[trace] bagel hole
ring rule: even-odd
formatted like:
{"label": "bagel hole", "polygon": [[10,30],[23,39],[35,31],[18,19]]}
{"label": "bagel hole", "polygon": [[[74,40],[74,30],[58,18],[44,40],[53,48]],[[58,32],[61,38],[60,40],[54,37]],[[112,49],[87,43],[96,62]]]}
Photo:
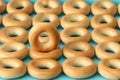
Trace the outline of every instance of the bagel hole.
{"label": "bagel hole", "polygon": [[75,20],[70,20],[70,22],[79,22],[81,21]]}
{"label": "bagel hole", "polygon": [[39,41],[42,43],[47,43],[49,41],[49,37],[47,32],[44,32],[40,34],[39,37]]}
{"label": "bagel hole", "polygon": [[38,66],[39,69],[46,69],[44,70],[49,69],[48,67],[44,66]]}
{"label": "bagel hole", "polygon": [[20,10],[24,8],[23,6],[17,6],[16,9]]}
{"label": "bagel hole", "polygon": [[113,65],[109,65],[108,67],[114,69],[119,69],[117,67]]}
{"label": "bagel hole", "polygon": [[46,34],[41,34],[40,37],[48,37],[48,35]]}
{"label": "bagel hole", "polygon": [[105,9],[106,9],[108,8],[104,6],[100,6],[100,8]]}
{"label": "bagel hole", "polygon": [[10,49],[5,51],[9,52],[16,52],[18,50],[12,49]]}
{"label": "bagel hole", "polygon": [[104,20],[103,19],[100,23],[102,24],[106,24],[107,22]]}
{"label": "bagel hole", "polygon": [[79,67],[77,68],[84,67],[82,65],[74,64],[71,65],[74,67]]}
{"label": "bagel hole", "polygon": [[106,33],[100,33],[104,36],[109,37],[110,35]]}
{"label": "bagel hole", "polygon": [[80,35],[78,34],[71,34],[70,37],[80,37]]}
{"label": "bagel hole", "polygon": [[80,9],[80,6],[76,5],[72,6],[76,9]]}
{"label": "bagel hole", "polygon": [[14,67],[7,65],[5,65],[4,68],[8,69],[12,69]]}
{"label": "bagel hole", "polygon": [[48,5],[44,5],[44,8],[52,9],[50,8],[53,8]]}
{"label": "bagel hole", "polygon": [[18,21],[23,21],[18,18],[13,18],[13,20]]}
{"label": "bagel hole", "polygon": [[75,51],[82,52],[84,51],[81,49],[74,48],[73,50]]}
{"label": "bagel hole", "polygon": [[10,34],[7,36],[12,37],[17,37],[19,35],[15,34]]}
{"label": "bagel hole", "polygon": [[39,36],[41,37],[48,37],[48,35],[44,34],[44,35]]}
{"label": "bagel hole", "polygon": [[44,32],[40,34],[40,37],[48,37],[48,33]]}
{"label": "bagel hole", "polygon": [[115,52],[111,50],[107,50],[109,49],[105,50],[105,52],[112,54],[116,53]]}
{"label": "bagel hole", "polygon": [[48,19],[44,20],[42,21],[44,22],[50,22],[50,20]]}

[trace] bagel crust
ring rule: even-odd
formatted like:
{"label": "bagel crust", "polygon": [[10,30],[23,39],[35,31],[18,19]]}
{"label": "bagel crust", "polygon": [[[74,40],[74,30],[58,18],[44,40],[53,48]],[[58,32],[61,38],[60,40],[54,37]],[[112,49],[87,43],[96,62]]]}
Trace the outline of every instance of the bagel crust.
{"label": "bagel crust", "polygon": [[5,27],[14,26],[18,26],[26,29],[30,27],[32,23],[32,21],[29,15],[25,13],[21,12],[13,12],[15,13],[10,13],[4,16],[3,20],[3,24]]}
{"label": "bagel crust", "polygon": [[95,15],[102,14],[106,14],[115,15],[117,11],[117,9],[116,5],[112,2],[108,0],[100,0],[98,1],[93,3],[91,7],[92,14]]}
{"label": "bagel crust", "polygon": [[47,52],[40,52],[35,50],[31,48],[30,51],[30,56],[32,59],[43,58],[47,58],[58,59],[62,54],[62,52],[60,48],[57,48],[51,51]]}
{"label": "bagel crust", "polygon": [[[39,59],[32,60],[28,65],[28,72],[32,77],[40,79],[51,79],[56,77],[61,73],[62,69],[61,65],[55,60],[54,59],[44,58],[37,58]],[[48,69],[42,69],[42,67],[46,68]]]}
{"label": "bagel crust", "polygon": [[[30,44],[34,50],[39,51],[45,51],[45,52],[54,50],[55,48],[56,50],[56,46],[57,47],[60,40],[60,37],[58,32],[56,28],[55,29],[52,25],[45,23],[47,24],[43,24],[37,25],[33,27],[32,28],[30,31],[29,36],[29,40]],[[45,32],[48,34],[49,39],[46,43],[42,43],[39,38],[39,35],[44,32]]]}
{"label": "bagel crust", "polygon": [[[9,79],[13,78],[11,79],[16,78],[23,76],[26,72],[26,66],[20,59],[14,58],[1,58],[0,61],[0,77],[8,79]],[[10,68],[5,68],[7,67],[12,67]]]}
{"label": "bagel crust", "polygon": [[84,41],[88,42],[90,39],[90,33],[87,29],[79,27],[69,28],[71,27],[67,28],[66,28],[63,30],[62,31],[60,34],[61,39],[64,44],[65,42],[65,44],[70,42],[79,40],[80,41]]}
{"label": "bagel crust", "polygon": [[87,28],[88,27],[90,22],[88,18],[88,17],[83,14],[73,13],[75,14],[68,14],[62,17],[61,22],[61,24],[63,28],[67,28],[72,27],[70,28],[79,27]]}
{"label": "bagel crust", "polygon": [[24,29],[20,27],[15,27],[11,26],[13,27],[6,27],[0,30],[0,37],[1,35],[0,40],[1,43],[5,43],[11,41],[16,41],[24,43],[28,40],[28,32]]}
{"label": "bagel crust", "polygon": [[33,10],[33,8],[32,3],[28,0],[12,0],[8,3],[7,7],[7,11],[8,13],[19,12],[23,12],[29,14],[31,14]]}
{"label": "bagel crust", "polygon": [[[96,47],[96,56],[100,59],[104,59],[113,58],[120,59],[120,55],[119,57],[120,53],[120,44],[115,42],[105,42],[103,43],[99,43]],[[107,52],[108,51],[113,51],[113,53]]]}
{"label": "bagel crust", "polygon": [[117,24],[117,22],[115,18],[111,15],[107,14],[99,14],[101,15],[96,15],[92,18],[91,22],[91,26],[93,29],[103,27],[101,28],[108,27],[115,28]]}
{"label": "bagel crust", "polygon": [[66,60],[65,61],[63,64],[63,72],[68,76],[72,78],[80,78],[78,79],[82,78],[86,78],[91,76],[95,74],[97,70],[97,66],[96,65],[90,58],[84,57],[77,57],[79,56],[75,57],[77,56],[69,58]]}
{"label": "bagel crust", "polygon": [[39,13],[36,15],[35,16],[33,19],[33,25],[37,25],[43,23],[44,24],[45,23],[49,23],[55,27],[57,28],[60,22],[59,18],[57,18],[59,17],[54,14],[48,13]]}
{"label": "bagel crust", "polygon": [[119,80],[120,78],[120,59],[116,59],[113,58],[109,59],[105,59],[101,60],[99,64],[98,65],[98,71],[102,77],[103,76],[105,78],[112,80]]}
{"label": "bagel crust", "polygon": [[1,46],[0,47],[0,58],[14,58],[23,59],[28,55],[29,51],[26,46],[22,43],[13,41],[8,41],[10,42],[5,43]]}
{"label": "bagel crust", "polygon": [[58,15],[60,15],[62,11],[62,5],[57,1],[59,0],[37,0],[37,1],[34,5],[35,12],[38,13],[52,13]]}
{"label": "bagel crust", "polygon": [[88,15],[90,11],[90,6],[83,0],[66,0],[68,1],[64,2],[63,7],[63,12],[66,14],[71,14],[76,13]]}
{"label": "bagel crust", "polygon": [[68,58],[76,56],[85,56],[89,58],[92,58],[94,55],[95,50],[94,49],[88,42],[80,41],[74,41],[69,43],[68,43],[64,46],[63,51],[65,57]]}
{"label": "bagel crust", "polygon": [[97,28],[92,31],[92,38],[94,42],[98,43],[107,42],[112,42],[110,41],[115,42],[120,42],[120,33],[116,30],[112,28],[108,27],[103,27],[105,28],[100,27],[102,28]]}

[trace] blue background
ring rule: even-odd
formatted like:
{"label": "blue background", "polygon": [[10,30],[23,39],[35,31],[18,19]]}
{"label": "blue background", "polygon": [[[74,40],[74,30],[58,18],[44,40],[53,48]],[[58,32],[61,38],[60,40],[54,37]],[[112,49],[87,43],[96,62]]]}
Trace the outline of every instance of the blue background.
{"label": "blue background", "polygon": [[[101,76],[100,76],[98,72],[93,76],[88,78],[82,79],[73,79],[67,76],[62,72],[61,75],[51,80],[107,80]],[[28,75],[28,73],[25,73],[27,74],[23,76],[19,78],[15,79],[10,79],[13,80],[37,80],[39,79],[32,78],[32,77]],[[30,60],[31,62],[31,58],[28,56],[23,60],[27,66],[28,62],[29,63]],[[62,54],[61,58],[58,59],[58,60],[60,63],[61,64],[64,62],[65,58]],[[90,5],[94,2],[98,0],[84,0]],[[113,2],[117,5],[120,3],[120,0],[110,0]],[[99,61],[96,57],[95,55],[93,59],[94,60],[97,65],[99,62]],[[91,39],[90,43],[95,47],[96,45]],[[91,21],[91,18],[94,16],[90,13],[88,16]],[[32,19],[36,13],[34,12],[30,15],[31,17]],[[58,28],[59,33],[60,32],[61,32],[62,29],[60,25]],[[65,0],[58,0],[62,5],[64,1],[67,1]],[[11,0],[3,0],[6,4]],[[30,0],[33,4],[38,0]],[[60,47],[62,48],[64,44],[61,42],[60,43]],[[116,19],[118,19],[119,15],[118,16],[118,12],[115,16]],[[1,13],[2,17],[6,14],[8,13],[6,12],[5,11],[2,15]],[[88,29],[91,33],[92,30],[93,29],[89,27]],[[29,49],[30,47],[30,46],[28,42],[26,44]],[[64,14],[62,13],[59,17],[61,18]],[[120,32],[120,29],[116,28],[119,32]],[[7,80],[5,79],[4,79],[0,78],[0,80]],[[3,28],[3,25],[1,25],[0,28]],[[29,28],[28,31],[30,30]]]}

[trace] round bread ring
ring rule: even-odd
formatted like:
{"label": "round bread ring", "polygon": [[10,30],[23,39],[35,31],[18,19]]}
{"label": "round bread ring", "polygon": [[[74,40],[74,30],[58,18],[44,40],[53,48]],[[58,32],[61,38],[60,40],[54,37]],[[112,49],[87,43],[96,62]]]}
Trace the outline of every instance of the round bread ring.
{"label": "round bread ring", "polygon": [[[30,31],[29,36],[29,40],[30,44],[34,50],[39,51],[43,51],[47,52],[48,50],[48,52],[53,50],[57,47],[60,40],[60,37],[58,32],[56,28],[55,29],[52,25],[45,23],[47,24],[43,24],[37,25],[33,27],[32,28]],[[42,43],[38,40],[40,39],[38,38],[41,33],[42,33],[45,32],[48,34],[49,40],[49,41],[46,42],[48,43]]]}
{"label": "round bread ring", "polygon": [[40,23],[49,23],[53,25],[53,26],[57,28],[60,22],[59,18],[57,18],[59,17],[54,14],[48,13],[39,13],[36,15],[35,16],[33,19],[33,25],[36,25]]}
{"label": "round bread ring", "polygon": [[88,27],[90,22],[88,18],[88,17],[83,14],[74,13],[72,14],[68,14],[62,17],[61,22],[62,27],[65,28],[72,27],[70,28],[74,27],[72,28],[76,27],[80,27],[87,28]]}
{"label": "round bread ring", "polygon": [[29,14],[31,14],[33,10],[33,8],[32,3],[28,0],[21,0],[23,1],[19,0],[12,0],[8,3],[7,7],[7,11],[8,13],[19,12],[23,12]]}
{"label": "round bread ring", "polygon": [[[99,43],[96,47],[96,56],[100,59],[114,58],[120,59],[120,55],[119,57],[120,53],[120,44],[115,42],[106,42],[102,43]],[[106,51],[110,51],[109,50],[114,52],[114,54],[109,54],[111,53]]]}
{"label": "round bread ring", "polygon": [[118,20],[118,26],[120,29],[120,17]]}
{"label": "round bread ring", "polygon": [[115,18],[111,15],[107,14],[98,14],[100,15],[96,15],[92,18],[91,23],[91,27],[93,28],[95,28],[104,27],[102,28],[107,27],[115,28],[117,24],[117,22]]}
{"label": "round bread ring", "polygon": [[52,14],[60,15],[62,11],[62,5],[57,1],[59,0],[38,0],[34,5],[35,12],[38,13],[54,13]]}
{"label": "round bread ring", "polygon": [[10,41],[16,41],[24,43],[28,40],[28,33],[24,28],[18,27],[6,27],[0,30],[0,34],[1,38],[0,36],[0,42],[4,43]]}
{"label": "round bread ring", "polygon": [[4,0],[0,0],[0,13],[3,13],[5,11],[6,7],[5,3],[2,1]]}
{"label": "round bread ring", "polygon": [[[20,59],[14,58],[4,58],[0,59],[0,77],[3,78],[11,79],[12,78],[17,78],[23,76],[26,72],[26,66]],[[7,69],[7,67],[8,67],[8,68]],[[10,68],[9,69],[9,67],[10,67]]]}
{"label": "round bread ring", "polygon": [[117,11],[117,9],[116,5],[112,2],[108,0],[100,0],[98,1],[93,3],[91,7],[92,14],[95,15],[102,14],[106,14],[115,15]]}
{"label": "round bread ring", "polygon": [[118,4],[118,12],[120,15],[120,4]]}
{"label": "round bread ring", "polygon": [[74,57],[73,57],[66,59],[64,63],[63,64],[63,72],[68,76],[72,78],[80,78],[78,79],[83,78],[87,78],[95,74],[97,70],[97,66],[96,65],[90,58],[86,57],[79,57],[81,56],[77,57],[78,56]]}
{"label": "round bread ring", "polygon": [[30,56],[32,59],[43,58],[47,58],[58,59],[62,54],[62,52],[60,48],[57,48],[49,52],[41,52],[35,51],[35,50],[31,48],[30,51]]}
{"label": "round bread ring", "polygon": [[60,35],[62,42],[66,44],[67,43],[78,40],[81,41],[87,41],[87,43],[90,39],[90,33],[87,29],[79,27],[75,27],[73,28],[66,28],[63,30],[62,31],[60,34]]}
{"label": "round bread ring", "polygon": [[3,24],[5,27],[14,26],[18,26],[22,27],[26,29],[30,27],[32,23],[32,21],[30,17],[30,16],[25,13],[21,12],[16,12],[14,13],[10,13],[4,16],[3,20]]}
{"label": "round bread ring", "polygon": [[119,80],[120,78],[120,59],[116,59],[110,58],[112,59],[105,59],[101,60],[99,64],[98,65],[98,71],[100,74],[102,76],[108,79],[113,80]]}
{"label": "round bread ring", "polygon": [[63,12],[66,14],[71,14],[76,13],[88,15],[90,11],[90,6],[83,0],[66,0],[68,1],[64,2],[63,7]]}
{"label": "round bread ring", "polygon": [[115,42],[120,42],[120,33],[116,30],[112,28],[108,27],[103,27],[105,28],[100,27],[102,28],[97,28],[93,30],[92,34],[92,38],[94,42],[98,43],[107,42],[112,42],[110,41]]}
{"label": "round bread ring", "polygon": [[[62,69],[61,65],[55,60],[54,59],[44,58],[37,58],[39,59],[32,60],[28,65],[28,73],[33,77],[40,79],[50,79],[56,77],[61,73]],[[48,68],[46,69],[41,69],[43,68]]]}
{"label": "round bread ring", "polygon": [[13,42],[9,41],[11,42],[4,43],[1,47],[0,45],[0,58],[14,58],[23,59],[27,56],[28,52],[29,52],[27,48],[23,43],[17,42],[13,41],[15,42],[12,41]]}
{"label": "round bread ring", "polygon": [[71,42],[65,45],[63,49],[64,56],[67,58],[73,57],[76,56],[84,56],[90,58],[92,58],[94,55],[95,50],[94,49],[88,42],[80,41],[75,41]]}

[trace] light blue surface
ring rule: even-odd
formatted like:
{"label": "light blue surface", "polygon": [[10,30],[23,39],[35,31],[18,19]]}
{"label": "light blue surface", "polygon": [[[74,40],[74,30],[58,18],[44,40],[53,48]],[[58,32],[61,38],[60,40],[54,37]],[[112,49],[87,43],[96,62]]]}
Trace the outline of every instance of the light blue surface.
{"label": "light blue surface", "polygon": [[[61,75],[51,80],[107,80],[98,74],[100,73],[96,73],[94,76],[84,79],[73,79],[68,77],[63,73],[61,73]],[[28,72],[26,75],[21,77],[18,79],[9,79],[12,80],[37,80],[39,79],[32,78],[32,77],[28,75]],[[64,56],[61,56],[61,58],[57,60],[61,63],[59,64],[62,64],[64,62],[65,58]],[[27,58],[23,60],[25,62],[26,66],[30,60],[31,61],[30,57],[28,56]],[[84,0],[90,5],[94,2],[98,0]],[[120,0],[110,0],[113,2],[117,5],[120,3]],[[99,61],[99,60],[95,57],[92,59],[94,60],[97,65]],[[96,44],[91,40],[90,43],[95,47]],[[67,1],[65,0],[59,0],[59,1],[62,5],[64,1]],[[34,11],[31,15],[31,18],[33,18],[35,14]],[[60,43],[60,47],[62,48],[63,47],[63,43],[61,41]],[[90,14],[88,16],[90,20],[92,18],[92,14]],[[63,29],[59,26],[58,29],[59,32]],[[34,4],[36,0],[29,0]],[[27,47],[29,48],[30,47],[29,43],[26,43]],[[6,3],[6,4],[11,0],[4,0]],[[119,16],[117,13],[115,17],[116,17],[116,18],[117,20]],[[5,12],[1,15],[3,16],[8,12]],[[90,28],[88,28],[91,33],[92,29]],[[0,78],[0,80],[7,80],[5,79],[4,79]],[[65,14],[61,14],[60,19],[63,15]],[[118,28],[116,29],[119,31],[120,31]],[[0,27],[1,28],[3,28],[3,26]]]}

